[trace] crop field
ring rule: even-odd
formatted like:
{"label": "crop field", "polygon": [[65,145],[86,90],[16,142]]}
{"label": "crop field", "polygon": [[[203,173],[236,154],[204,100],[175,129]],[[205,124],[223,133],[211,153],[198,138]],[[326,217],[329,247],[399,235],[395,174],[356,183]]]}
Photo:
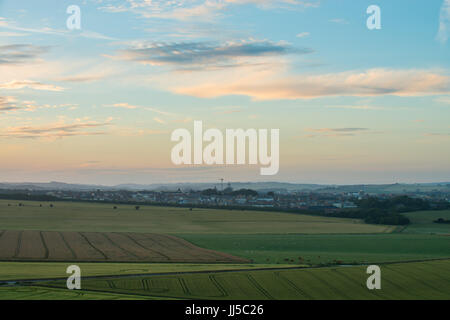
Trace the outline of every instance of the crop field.
{"label": "crop field", "polygon": [[[130,263],[122,262],[118,263],[110,262],[104,262],[100,263],[94,262],[77,262],[76,264],[81,268],[83,277],[96,276],[115,276],[143,274],[154,274],[205,271],[240,270],[244,269],[277,268],[288,268],[293,266],[286,264],[282,265],[264,264],[207,263]],[[62,279],[67,278],[66,268],[73,262],[35,262],[21,261],[19,262],[0,262],[0,281],[32,279],[51,279],[58,278]]]}
{"label": "crop field", "polygon": [[404,214],[411,220],[411,224],[406,227],[403,231],[403,233],[410,233],[433,234],[443,234],[450,235],[450,224],[442,224],[434,223],[435,220],[442,218],[446,220],[450,220],[450,210],[441,210],[439,211],[421,211],[406,213]]}
{"label": "crop field", "polygon": [[110,204],[71,202],[41,202],[0,200],[0,213],[1,229],[8,230],[74,231],[81,232],[126,232],[172,234],[190,233],[217,234],[300,233],[304,234],[365,233],[388,233],[393,231],[396,227],[379,225],[369,225],[355,219],[332,218],[286,213],[255,211],[204,209],[194,209],[150,206],[140,206],[139,210],[130,205],[116,205],[118,209],[113,209],[114,205]]}
{"label": "crop field", "polygon": [[[94,291],[115,294],[133,294],[150,298],[185,299],[236,299],[240,300],[269,299],[294,299],[305,300],[328,299],[350,300],[357,299],[450,299],[450,260],[432,261],[390,264],[380,265],[381,271],[381,290],[368,290],[366,286],[367,275],[365,266],[316,268],[311,268],[288,270],[241,271],[219,272],[209,272],[192,274],[153,276],[130,278],[88,279],[83,281],[82,289],[86,292]],[[56,287],[66,285],[61,282],[48,282],[43,286]]]}
{"label": "crop field", "polygon": [[117,294],[97,292],[90,292],[70,291],[66,289],[54,288],[45,288],[39,287],[28,286],[24,287],[0,287],[0,300],[132,300],[143,299],[144,297],[138,295],[128,294]]}
{"label": "crop field", "polygon": [[0,232],[0,260],[12,261],[17,260],[60,261],[125,261],[148,262],[201,262],[205,263],[248,262],[247,260],[219,252],[198,247],[182,239],[168,235],[148,234],[118,233],[80,232],[24,231],[6,230]]}
{"label": "crop field", "polygon": [[250,259],[255,263],[306,264],[312,265],[340,263],[349,264],[405,261],[431,259],[450,258],[450,237],[442,235],[414,234],[393,233],[391,234],[363,234],[357,235],[353,234],[345,235],[332,234],[326,235],[271,234],[259,234],[228,235],[218,234],[213,236],[197,234],[178,235],[198,246],[215,250]]}

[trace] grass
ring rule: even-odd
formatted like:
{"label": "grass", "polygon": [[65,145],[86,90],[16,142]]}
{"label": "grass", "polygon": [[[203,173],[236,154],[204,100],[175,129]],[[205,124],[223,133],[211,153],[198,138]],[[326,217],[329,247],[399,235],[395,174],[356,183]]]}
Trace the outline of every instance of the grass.
{"label": "grass", "polygon": [[[49,208],[50,202],[43,202],[0,200],[0,218],[2,222],[1,229],[6,230],[74,231],[95,232],[129,232],[171,234],[183,233],[202,234],[243,234],[266,233],[303,233],[308,234],[341,233],[381,233],[392,232],[395,228],[391,226],[370,225],[354,219],[330,218],[287,213],[233,210],[201,209],[195,209],[191,211],[187,208],[158,207],[154,206],[141,206],[140,210],[136,210],[134,206],[128,205],[117,205],[118,209],[114,210],[112,204],[87,203],[75,202],[54,202],[54,208]],[[17,206],[20,201],[24,206]]]}
{"label": "grass", "polygon": [[[181,299],[234,299],[238,300],[281,299],[309,299],[314,300],[321,299],[358,300],[363,299],[372,300],[385,299],[406,300],[425,299],[450,299],[450,260],[380,265],[381,271],[381,290],[368,290],[366,286],[367,274],[364,266],[287,270],[242,271],[223,273],[213,273],[154,276],[145,277],[99,280],[82,280],[82,289],[87,290],[95,290],[118,294],[132,294],[154,298]],[[51,286],[65,286],[63,282],[46,283]]]}
{"label": "grass", "polygon": [[201,247],[229,253],[238,256],[253,260],[254,263],[289,263],[326,264],[339,262],[350,263],[385,262],[445,258],[450,257],[450,238],[445,236],[416,234],[397,234],[347,235],[330,235],[260,234],[227,235],[219,234],[215,235],[187,234],[179,236]]}
{"label": "grass", "polygon": [[404,215],[410,218],[411,224],[404,229],[403,233],[440,234],[445,234],[450,235],[450,224],[444,224],[432,223],[439,218],[443,218],[450,221],[450,210],[443,210],[441,211],[422,211],[406,213]]}
{"label": "grass", "polygon": [[80,263],[58,262],[0,262],[0,280],[40,279],[59,278],[67,278],[66,270],[69,265],[75,264],[79,266],[83,276],[123,275],[130,274],[142,274],[146,273],[151,274],[159,273],[178,272],[206,271],[223,270],[231,270],[257,268],[284,267],[293,267],[289,265],[253,264],[200,264],[184,263],[180,264],[174,263],[157,263],[153,264],[145,263]]}

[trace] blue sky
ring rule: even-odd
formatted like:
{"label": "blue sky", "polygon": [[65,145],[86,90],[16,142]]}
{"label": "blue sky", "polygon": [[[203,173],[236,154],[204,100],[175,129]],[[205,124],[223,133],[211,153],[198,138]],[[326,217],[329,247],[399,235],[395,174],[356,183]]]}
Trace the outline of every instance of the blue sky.
{"label": "blue sky", "polygon": [[[270,180],[321,183],[373,183],[450,181],[450,39],[450,1],[434,1],[266,0],[100,1],[0,1],[0,146],[4,153],[0,163],[0,173],[5,181],[58,181],[107,184],[188,181],[211,181],[222,177],[230,181],[244,180],[253,181],[270,179],[258,175],[259,167],[233,167],[175,168],[170,161],[170,132],[181,127],[192,129],[193,120],[203,120],[205,127],[228,128],[280,128],[280,172]],[[367,7],[374,4],[380,6],[382,29],[370,30],[366,27]],[[77,4],[81,10],[81,30],[68,30],[66,8]]]}

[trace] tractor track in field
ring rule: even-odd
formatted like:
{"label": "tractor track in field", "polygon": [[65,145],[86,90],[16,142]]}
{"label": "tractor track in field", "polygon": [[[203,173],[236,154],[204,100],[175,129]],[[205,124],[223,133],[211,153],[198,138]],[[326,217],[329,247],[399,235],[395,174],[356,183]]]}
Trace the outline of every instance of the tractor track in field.
{"label": "tractor track in field", "polygon": [[[153,238],[151,238],[151,241],[155,243],[161,247],[167,249],[171,247],[161,239]],[[172,259],[164,254],[160,252],[155,250],[155,252],[156,252],[166,257],[170,262]],[[138,241],[140,240],[135,240]],[[166,236],[165,234],[164,236]],[[168,236],[167,238],[169,238]],[[172,238],[171,240],[173,240]]]}
{"label": "tractor track in field", "polygon": [[75,252],[71,246],[69,244],[65,238],[62,232],[58,232],[58,233],[66,246],[68,248],[72,255],[75,260],[78,258]]}
{"label": "tractor track in field", "polygon": [[192,296],[192,294],[189,289],[184,279],[180,277],[181,278],[177,278],[180,285],[184,293],[185,294],[189,296]]}
{"label": "tractor track in field", "polygon": [[108,285],[111,289],[116,289],[116,286],[113,280],[108,280],[106,281]]}
{"label": "tractor track in field", "polygon": [[39,231],[40,238],[42,243],[45,250],[45,252],[44,259],[48,259],[49,257],[49,250],[46,243],[44,238],[43,233],[42,231]]}
{"label": "tractor track in field", "polygon": [[[419,283],[428,288],[432,290],[436,291],[440,293],[443,293],[441,289],[435,287],[430,285],[430,284],[417,277],[416,275],[409,273],[408,276],[415,281],[419,282]],[[404,276],[405,275],[401,272],[390,267],[387,267],[386,265],[385,269],[389,269],[388,270],[397,274],[399,274],[402,276]]]}
{"label": "tractor track in field", "polygon": [[344,299],[351,300],[349,296],[345,293],[341,291],[337,288],[329,284],[326,280],[315,274],[308,271],[305,271],[306,275],[307,274],[321,283],[326,287],[327,287],[334,293],[336,297],[338,297],[342,296]]}
{"label": "tractor track in field", "polygon": [[[332,271],[334,272],[339,276],[342,278],[347,280],[347,281],[355,283],[355,279],[353,279],[346,274],[341,272],[341,270],[335,269]],[[382,298],[382,294],[381,296],[376,290],[372,290],[372,293],[376,296],[380,298]]]}
{"label": "tractor track in field", "polygon": [[20,252],[23,231],[20,231],[18,236],[16,248],[14,253],[13,258],[17,258]]}
{"label": "tractor track in field", "polygon": [[298,293],[306,298],[310,300],[313,300],[313,297],[306,293],[293,282],[285,276],[281,275],[279,271],[275,272],[274,273],[276,277],[277,277],[286,283],[293,289]]}
{"label": "tractor track in field", "polygon": [[153,252],[163,257],[169,261],[171,260],[170,257],[158,251],[147,247],[140,243],[138,240],[133,238],[130,234],[126,233],[127,234],[123,234],[128,238],[134,243],[142,248],[151,252]]}
{"label": "tractor track in field", "polygon": [[108,256],[102,251],[100,249],[93,245],[86,235],[85,236],[82,232],[78,232],[79,235],[84,238],[89,245],[95,250],[102,255],[105,259],[105,260],[109,260]]}
{"label": "tractor track in field", "polygon": [[[76,291],[81,291],[80,293],[86,292],[87,293],[95,292],[100,293],[105,293],[117,295],[124,295],[133,297],[150,298],[170,298],[177,299],[190,300],[194,300],[191,298],[182,297],[174,296],[166,296],[154,295],[139,293],[138,294],[134,293],[124,292],[119,289],[118,291],[103,290],[95,289],[83,289],[83,288]],[[55,286],[47,285],[36,285],[34,286],[39,288],[56,289],[63,289],[63,288]]]}
{"label": "tractor track in field", "polygon": [[124,248],[111,239],[106,233],[102,233],[102,234],[113,246],[118,248],[124,252],[128,255],[133,257],[138,260],[141,260],[139,256],[136,255],[130,251]]}
{"label": "tractor track in field", "polygon": [[248,280],[255,288],[259,292],[264,296],[270,300],[276,300],[269,292],[262,287],[254,277],[249,274],[246,276]]}
{"label": "tractor track in field", "polygon": [[229,296],[229,295],[226,290],[220,283],[216,277],[215,275],[211,275],[208,277],[212,284],[218,289],[221,294],[220,298],[221,297],[225,297]]}
{"label": "tractor track in field", "polygon": [[149,287],[148,281],[146,279],[142,279],[141,282],[142,286],[144,291],[148,291],[150,290]]}

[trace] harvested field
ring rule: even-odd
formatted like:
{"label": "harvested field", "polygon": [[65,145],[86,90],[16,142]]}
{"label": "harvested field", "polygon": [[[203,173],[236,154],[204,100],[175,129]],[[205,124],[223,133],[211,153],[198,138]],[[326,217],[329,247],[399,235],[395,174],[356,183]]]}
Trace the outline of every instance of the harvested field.
{"label": "harvested field", "polygon": [[122,261],[139,262],[180,262],[207,263],[248,262],[247,260],[223,253],[198,247],[182,239],[173,236],[154,234],[114,233],[82,232],[29,231],[8,231],[0,231],[0,260],[9,261],[31,260],[36,261],[83,261],[90,262],[103,261],[118,262]]}
{"label": "harvested field", "polygon": [[66,244],[62,236],[59,232],[42,232],[44,241],[48,249],[49,253],[48,259],[52,260],[53,259],[57,259],[70,260],[76,258],[75,253]]}
{"label": "harvested field", "polygon": [[41,232],[37,231],[25,231],[27,232],[22,232],[21,236],[20,247],[17,254],[17,258],[24,259],[38,259],[42,258],[44,259],[48,258],[48,251],[45,246],[44,242],[42,240],[41,236],[42,236]]}
{"label": "harvested field", "polygon": [[21,243],[20,239],[21,231],[11,231],[7,230],[9,231],[2,231],[0,238],[0,257],[4,256],[9,257],[16,257],[19,250],[20,244]]}

